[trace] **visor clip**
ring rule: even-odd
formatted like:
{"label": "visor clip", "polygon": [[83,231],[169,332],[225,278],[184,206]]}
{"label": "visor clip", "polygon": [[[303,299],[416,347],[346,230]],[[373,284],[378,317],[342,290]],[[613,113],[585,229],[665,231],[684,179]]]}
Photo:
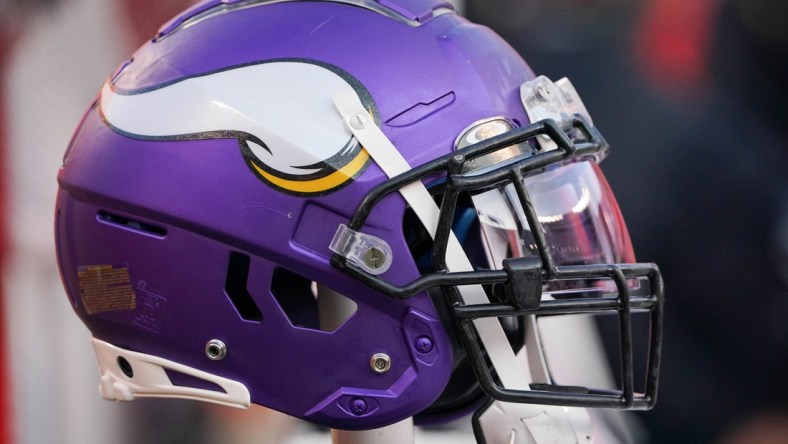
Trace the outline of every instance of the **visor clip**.
{"label": "visor clip", "polygon": [[503,260],[503,269],[507,272],[508,279],[505,285],[505,294],[507,302],[519,309],[530,310],[534,310],[539,308],[541,300],[542,288],[542,264],[539,258],[535,257],[521,257],[517,258],[509,258]]}
{"label": "visor clip", "polygon": [[345,257],[347,261],[362,269],[364,271],[373,275],[379,275],[387,271],[390,267],[392,263],[393,253],[391,247],[386,241],[375,236],[356,231],[349,228],[345,224],[340,224],[329,246],[330,250],[339,255]]}

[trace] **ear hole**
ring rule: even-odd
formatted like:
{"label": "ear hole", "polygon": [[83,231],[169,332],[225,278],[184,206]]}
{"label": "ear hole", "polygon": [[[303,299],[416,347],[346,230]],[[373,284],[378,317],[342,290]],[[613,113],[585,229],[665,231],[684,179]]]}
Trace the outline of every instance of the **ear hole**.
{"label": "ear hole", "polygon": [[314,330],[329,332],[335,331],[357,311],[357,304],[352,300],[334,291],[323,285],[291,271],[278,267],[273,274],[271,285],[271,292],[285,315],[293,326]]}

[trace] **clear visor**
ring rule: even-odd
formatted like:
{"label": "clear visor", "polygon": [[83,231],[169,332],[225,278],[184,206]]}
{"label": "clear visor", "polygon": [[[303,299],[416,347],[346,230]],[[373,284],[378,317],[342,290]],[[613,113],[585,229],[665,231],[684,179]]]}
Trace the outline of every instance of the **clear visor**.
{"label": "clear visor", "polygon": [[[594,264],[631,263],[635,260],[632,246],[624,221],[612,192],[596,162],[588,160],[558,166],[524,178],[524,183],[535,209],[548,246],[550,254],[556,266]],[[529,226],[513,184],[504,187],[471,195],[480,222],[482,238],[490,268],[500,269],[504,258],[540,255],[531,230],[537,229]]]}

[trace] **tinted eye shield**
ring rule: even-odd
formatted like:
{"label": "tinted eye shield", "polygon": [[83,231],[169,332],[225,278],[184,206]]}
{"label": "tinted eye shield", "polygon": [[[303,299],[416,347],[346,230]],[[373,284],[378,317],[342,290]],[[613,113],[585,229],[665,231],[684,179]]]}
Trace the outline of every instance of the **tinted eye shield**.
{"label": "tinted eye shield", "polygon": [[[489,395],[502,401],[626,409],[647,409],[655,405],[661,345],[663,286],[660,273],[655,264],[614,263],[562,265],[556,263],[524,178],[543,170],[582,160],[601,160],[607,153],[609,147],[599,132],[580,116],[575,116],[564,130],[552,120],[544,120],[477,143],[422,165],[382,183],[365,196],[348,224],[349,231],[360,232],[373,208],[384,197],[411,183],[441,174],[445,175],[437,229],[431,255],[433,271],[403,286],[393,285],[359,267],[338,253],[331,258],[332,265],[377,290],[393,298],[403,299],[433,287],[441,287],[448,300],[451,314],[463,343],[472,358],[474,370],[482,386]],[[480,318],[531,315],[546,315],[612,312],[618,313],[621,350],[621,390],[603,390],[542,384],[529,390],[507,390],[496,382],[487,364],[472,321]],[[538,255],[506,258],[499,269],[449,273],[445,258],[459,193],[499,189],[505,186],[512,187],[531,232]],[[650,312],[651,329],[649,358],[644,393],[634,393],[633,353],[630,315],[633,310]],[[552,299],[543,295],[543,284],[577,279],[610,281],[616,289],[605,297]],[[550,138],[558,148],[471,171],[466,167],[476,159],[518,144],[524,144],[538,136]],[[500,303],[465,305],[456,287],[471,284],[497,284],[503,286],[505,298]],[[631,282],[643,283],[635,286],[648,290],[648,295],[632,292]]]}

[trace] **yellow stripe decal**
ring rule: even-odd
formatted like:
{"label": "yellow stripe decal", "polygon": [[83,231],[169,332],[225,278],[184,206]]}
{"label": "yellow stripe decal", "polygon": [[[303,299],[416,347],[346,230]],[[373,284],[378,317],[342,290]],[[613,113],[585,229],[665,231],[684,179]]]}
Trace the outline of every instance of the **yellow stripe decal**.
{"label": "yellow stripe decal", "polygon": [[259,174],[268,181],[281,188],[296,192],[307,193],[317,193],[332,189],[341,185],[352,178],[362,169],[369,159],[369,155],[366,150],[362,148],[358,155],[350,162],[340,169],[324,177],[318,179],[306,181],[290,180],[281,178],[274,176],[260,168],[252,162],[252,165]]}

